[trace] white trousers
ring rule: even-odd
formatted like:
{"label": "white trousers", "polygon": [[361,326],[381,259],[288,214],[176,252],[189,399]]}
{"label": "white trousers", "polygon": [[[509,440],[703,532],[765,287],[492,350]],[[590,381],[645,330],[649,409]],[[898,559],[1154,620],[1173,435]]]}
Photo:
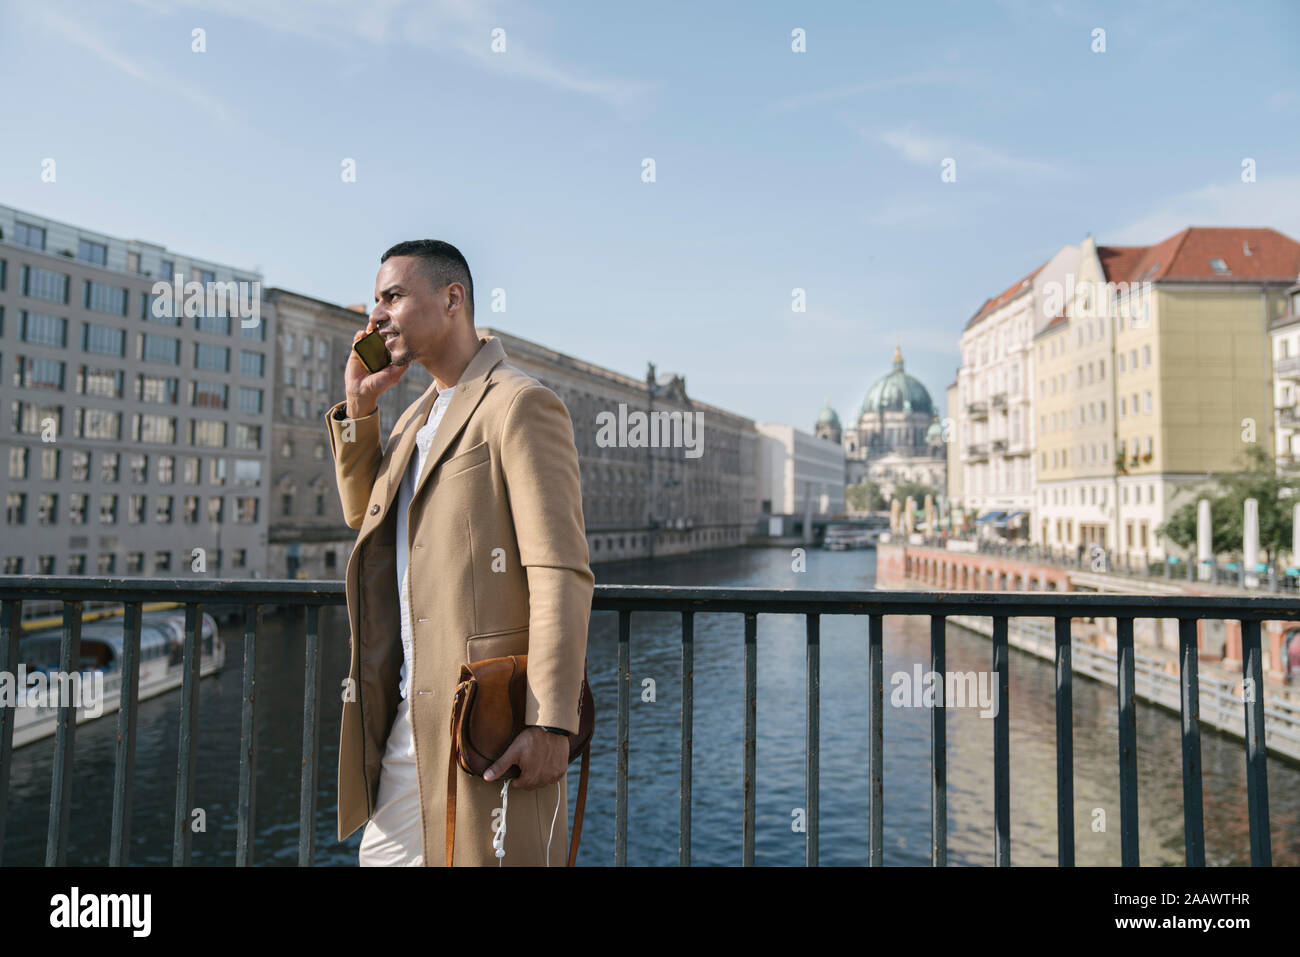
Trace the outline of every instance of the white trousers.
{"label": "white trousers", "polygon": [[423,866],[422,828],[409,699],[401,697],[382,763],[377,806],[364,831],[359,851],[359,866]]}

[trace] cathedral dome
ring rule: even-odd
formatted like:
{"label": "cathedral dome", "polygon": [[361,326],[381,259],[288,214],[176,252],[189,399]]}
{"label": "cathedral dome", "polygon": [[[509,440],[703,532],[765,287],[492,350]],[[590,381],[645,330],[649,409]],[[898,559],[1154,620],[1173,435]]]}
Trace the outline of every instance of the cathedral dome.
{"label": "cathedral dome", "polygon": [[930,395],[920,381],[904,372],[901,349],[896,348],[892,371],[876,382],[869,390],[863,404],[863,413],[873,413],[894,411],[933,414],[933,407]]}
{"label": "cathedral dome", "polygon": [[837,414],[830,406],[829,402],[820,412],[817,419],[817,426],[830,425],[838,429],[841,424]]}

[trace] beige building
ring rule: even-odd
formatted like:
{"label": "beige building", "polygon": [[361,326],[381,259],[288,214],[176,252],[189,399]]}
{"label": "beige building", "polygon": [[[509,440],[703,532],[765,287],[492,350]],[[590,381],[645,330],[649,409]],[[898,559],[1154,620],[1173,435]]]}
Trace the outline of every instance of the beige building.
{"label": "beige building", "polygon": [[1273,321],[1270,332],[1273,363],[1273,381],[1275,416],[1275,454],[1279,471],[1295,472],[1300,466],[1300,281],[1287,290],[1288,305],[1282,316]]}
{"label": "beige building", "polygon": [[[752,536],[759,511],[757,497],[757,433],[754,421],[690,398],[681,375],[657,374],[652,363],[643,381],[618,373],[493,328],[479,328],[479,334],[500,337],[509,362],[555,391],[571,413],[580,463],[585,525],[592,562],[683,553],[740,545]],[[658,446],[638,443],[633,429],[639,413],[680,429]],[[700,428],[687,426],[687,417]]]}
{"label": "beige building", "polygon": [[[1245,448],[1256,441],[1272,447],[1273,373],[1268,329],[1288,308],[1287,293],[1300,269],[1300,244],[1271,229],[1190,228],[1150,247],[1100,247],[1086,240],[1073,294],[1066,296],[1065,350],[1052,357],[1050,336],[1037,343],[1050,363],[1036,378],[1044,400],[1051,400],[1052,381],[1068,383],[1063,410],[1056,401],[1038,411],[1050,428],[1038,458],[1050,464],[1040,477],[1038,532],[1046,545],[1074,548],[1096,542],[1132,564],[1167,557],[1157,529],[1210,475],[1240,469]],[[1064,411],[1067,432],[1049,431]]]}
{"label": "beige building", "polygon": [[1060,310],[1046,308],[1047,295],[1054,284],[1063,284],[1067,274],[1078,270],[1079,248],[1065,245],[1048,262],[986,301],[969,320],[961,336],[961,366],[958,373],[959,408],[955,425],[961,447],[962,498],[953,504],[976,513],[980,529],[1011,538],[1029,539],[1035,500],[1035,425],[1033,409],[1034,337]]}

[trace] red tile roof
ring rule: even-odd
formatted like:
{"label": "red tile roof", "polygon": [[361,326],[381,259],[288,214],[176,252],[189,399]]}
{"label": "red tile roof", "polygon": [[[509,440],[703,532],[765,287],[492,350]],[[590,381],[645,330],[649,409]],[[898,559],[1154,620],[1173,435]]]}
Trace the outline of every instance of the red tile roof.
{"label": "red tile roof", "polygon": [[1030,289],[1034,277],[1046,266],[1045,262],[1028,275],[997,295],[986,300],[968,322],[965,328],[969,329],[988,314]]}
{"label": "red tile roof", "polygon": [[[1254,228],[1189,227],[1155,245],[1148,247],[1097,247],[1108,282],[1163,281],[1264,282],[1294,282],[1300,273],[1300,243],[1273,229]],[[1211,262],[1221,259],[1227,271],[1216,271]]]}

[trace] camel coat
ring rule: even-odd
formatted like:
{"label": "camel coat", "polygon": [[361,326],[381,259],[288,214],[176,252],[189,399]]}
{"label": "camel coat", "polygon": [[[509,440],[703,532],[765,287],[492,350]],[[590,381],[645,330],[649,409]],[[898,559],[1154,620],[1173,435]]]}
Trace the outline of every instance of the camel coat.
{"label": "camel coat", "polygon": [[[582,511],[578,459],[569,413],[554,392],[506,362],[500,339],[488,336],[464,372],[440,424],[408,510],[409,566],[413,648],[410,706],[420,799],[424,864],[445,863],[445,810],[452,702],[462,662],[517,653],[529,654],[525,723],[576,730],[593,586]],[[376,808],[382,757],[396,715],[402,654],[396,562],[396,502],[399,487],[437,392],[434,385],[397,420],[386,447],[381,447],[379,414],[337,421],[331,407],[326,420],[345,521],[359,532],[345,575],[351,629],[349,681],[345,682],[338,769],[338,836],[341,841],[367,822]],[[458,771],[455,865],[494,865],[492,812],[501,805],[500,784]],[[528,791],[510,786],[505,865],[543,865],[558,786]],[[567,856],[567,815],[561,812],[555,826],[550,864],[562,866]],[[563,777],[557,795],[564,801]]]}

